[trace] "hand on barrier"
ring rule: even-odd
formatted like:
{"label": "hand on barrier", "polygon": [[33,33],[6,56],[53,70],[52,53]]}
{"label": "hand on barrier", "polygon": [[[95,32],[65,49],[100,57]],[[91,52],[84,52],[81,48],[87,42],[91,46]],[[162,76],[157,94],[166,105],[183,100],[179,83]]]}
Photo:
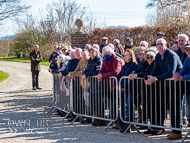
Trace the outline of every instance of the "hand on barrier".
{"label": "hand on barrier", "polygon": [[86,79],[86,77],[84,73],[82,77],[84,79]]}
{"label": "hand on barrier", "polygon": [[62,77],[62,73],[60,72],[58,75],[59,79],[60,78]]}
{"label": "hand on barrier", "polygon": [[129,75],[130,80],[134,80],[137,76],[137,74],[133,74],[133,73]]}
{"label": "hand on barrier", "polygon": [[179,75],[178,73],[175,73],[173,77],[173,78],[175,81],[179,81],[184,80],[184,77]]}
{"label": "hand on barrier", "polygon": [[97,78],[99,82],[100,80],[101,82],[102,76],[102,74],[99,74]]}
{"label": "hand on barrier", "polygon": [[157,81],[157,78],[153,76],[147,75],[148,79],[143,81],[146,83],[144,84],[150,85],[156,81]]}
{"label": "hand on barrier", "polygon": [[71,76],[70,71],[68,75],[70,78]]}

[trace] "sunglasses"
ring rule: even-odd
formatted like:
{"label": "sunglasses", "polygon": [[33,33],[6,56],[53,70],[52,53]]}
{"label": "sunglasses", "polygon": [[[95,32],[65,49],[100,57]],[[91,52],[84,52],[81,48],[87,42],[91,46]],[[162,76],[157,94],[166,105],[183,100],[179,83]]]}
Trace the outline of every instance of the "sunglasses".
{"label": "sunglasses", "polygon": [[156,44],[156,46],[160,46],[158,45],[163,46],[163,43],[158,43],[160,44]]}
{"label": "sunglasses", "polygon": [[152,55],[151,57],[147,57],[147,60],[152,59],[153,59]]}
{"label": "sunglasses", "polygon": [[190,51],[190,49],[185,49],[186,52]]}
{"label": "sunglasses", "polygon": [[103,40],[101,41],[105,41],[107,40]]}

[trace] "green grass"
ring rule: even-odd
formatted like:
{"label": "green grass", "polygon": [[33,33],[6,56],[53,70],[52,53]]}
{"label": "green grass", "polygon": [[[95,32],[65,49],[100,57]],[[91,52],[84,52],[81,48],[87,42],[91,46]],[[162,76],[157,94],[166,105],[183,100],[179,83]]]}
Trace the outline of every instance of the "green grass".
{"label": "green grass", "polygon": [[0,82],[1,82],[10,76],[8,75],[10,74],[8,74],[4,72],[0,71]]}
{"label": "green grass", "polygon": [[[0,57],[0,60],[3,61],[14,61],[19,62],[30,63],[30,61],[31,60],[22,58],[18,58],[14,56],[12,57]],[[50,65],[48,60],[43,60],[43,61],[39,63],[42,65],[49,66]]]}

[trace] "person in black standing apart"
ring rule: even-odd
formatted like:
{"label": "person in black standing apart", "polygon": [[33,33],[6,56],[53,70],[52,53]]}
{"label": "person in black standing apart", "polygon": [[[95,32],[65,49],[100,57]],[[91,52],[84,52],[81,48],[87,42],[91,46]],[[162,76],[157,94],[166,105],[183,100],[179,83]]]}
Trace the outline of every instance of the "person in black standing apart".
{"label": "person in black standing apart", "polygon": [[41,70],[40,63],[42,61],[42,57],[39,51],[39,47],[38,45],[34,45],[33,48],[34,48],[33,52],[30,53],[31,66],[32,78],[32,82],[33,90],[39,89],[43,89],[41,88],[40,88],[38,83],[39,71]]}

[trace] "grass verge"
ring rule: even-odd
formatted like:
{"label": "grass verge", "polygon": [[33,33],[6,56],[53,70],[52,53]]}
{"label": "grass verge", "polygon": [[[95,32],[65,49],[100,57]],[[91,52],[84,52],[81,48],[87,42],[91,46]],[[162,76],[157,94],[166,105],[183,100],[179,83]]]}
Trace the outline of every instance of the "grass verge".
{"label": "grass verge", "polygon": [[[30,59],[18,58],[14,56],[12,57],[0,57],[0,60],[3,61],[14,61],[19,62],[30,63]],[[49,66],[50,65],[48,60],[43,60],[43,61],[39,63],[42,65]]]}
{"label": "grass verge", "polygon": [[8,74],[4,72],[0,71],[0,82],[1,82],[10,76],[8,75],[10,74]]}

